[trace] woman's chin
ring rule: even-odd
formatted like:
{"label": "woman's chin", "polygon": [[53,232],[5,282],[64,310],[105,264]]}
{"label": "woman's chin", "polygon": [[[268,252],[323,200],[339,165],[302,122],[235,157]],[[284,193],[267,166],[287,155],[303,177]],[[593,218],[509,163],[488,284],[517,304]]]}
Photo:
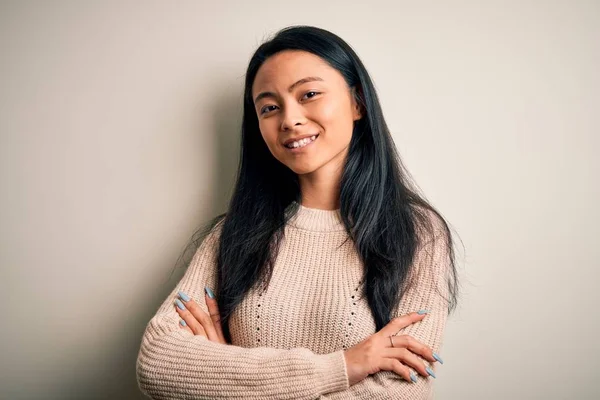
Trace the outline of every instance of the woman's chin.
{"label": "woman's chin", "polygon": [[318,168],[316,165],[304,163],[296,163],[292,164],[287,164],[288,168],[298,175],[302,175],[309,174],[313,172]]}

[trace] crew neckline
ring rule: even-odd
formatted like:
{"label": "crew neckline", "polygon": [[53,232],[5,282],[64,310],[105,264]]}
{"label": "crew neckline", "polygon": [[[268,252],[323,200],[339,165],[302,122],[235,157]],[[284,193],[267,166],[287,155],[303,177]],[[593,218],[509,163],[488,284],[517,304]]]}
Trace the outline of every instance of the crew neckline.
{"label": "crew neckline", "polygon": [[294,201],[290,204],[290,208],[296,205],[299,206],[296,214],[292,216],[287,223],[297,228],[312,231],[326,232],[331,231],[344,231],[345,229],[339,208],[334,210],[328,210],[305,207],[300,203]]}

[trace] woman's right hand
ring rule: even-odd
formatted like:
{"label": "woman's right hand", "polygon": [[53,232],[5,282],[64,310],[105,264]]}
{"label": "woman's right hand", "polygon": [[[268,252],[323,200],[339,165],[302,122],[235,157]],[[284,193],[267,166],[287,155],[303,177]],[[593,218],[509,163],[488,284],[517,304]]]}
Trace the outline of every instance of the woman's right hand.
{"label": "woman's right hand", "polygon": [[[432,349],[408,335],[401,335],[393,336],[400,330],[425,318],[426,314],[420,314],[414,312],[393,319],[378,332],[377,332],[344,352],[350,387],[370,375],[385,370],[394,372],[408,381],[412,381],[409,366],[424,376],[429,376],[425,365],[419,356],[431,362],[438,361],[434,358]],[[391,341],[389,336],[392,336],[393,346]]]}

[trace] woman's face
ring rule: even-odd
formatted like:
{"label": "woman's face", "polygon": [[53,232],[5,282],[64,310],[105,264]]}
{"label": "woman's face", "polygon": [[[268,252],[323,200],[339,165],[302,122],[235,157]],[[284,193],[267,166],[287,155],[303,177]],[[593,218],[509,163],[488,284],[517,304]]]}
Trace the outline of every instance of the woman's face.
{"label": "woman's face", "polygon": [[323,169],[338,169],[343,165],[351,139],[354,121],[361,118],[360,109],[342,75],[319,57],[309,52],[288,50],[273,55],[261,65],[253,83],[252,94],[262,136],[273,156],[297,174],[310,174]]}

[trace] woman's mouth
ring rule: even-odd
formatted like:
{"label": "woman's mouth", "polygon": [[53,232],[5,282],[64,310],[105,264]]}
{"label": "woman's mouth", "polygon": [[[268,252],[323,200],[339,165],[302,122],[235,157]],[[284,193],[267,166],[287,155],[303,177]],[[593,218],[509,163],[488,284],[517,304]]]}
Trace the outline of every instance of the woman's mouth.
{"label": "woman's mouth", "polygon": [[292,142],[284,146],[288,149],[293,152],[297,152],[300,151],[305,148],[311,144],[318,138],[319,134],[317,134],[310,137],[305,138],[297,141]]}

